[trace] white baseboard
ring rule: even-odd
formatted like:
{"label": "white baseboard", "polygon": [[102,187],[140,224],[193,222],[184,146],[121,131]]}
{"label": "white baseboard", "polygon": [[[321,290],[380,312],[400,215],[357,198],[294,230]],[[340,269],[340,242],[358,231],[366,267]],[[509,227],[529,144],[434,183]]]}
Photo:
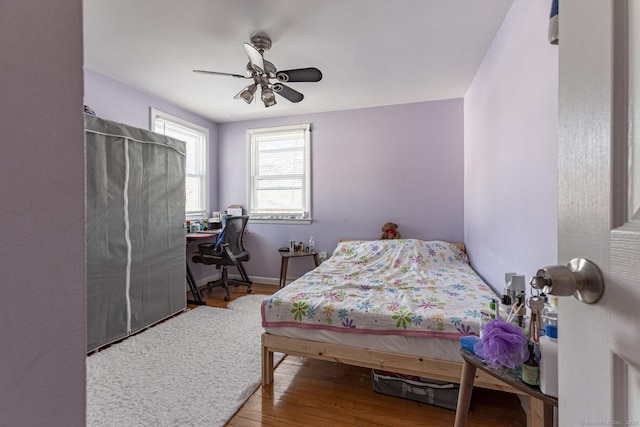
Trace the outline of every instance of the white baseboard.
{"label": "white baseboard", "polygon": [[[257,283],[269,285],[279,286],[279,278],[263,277],[253,276],[249,276],[249,278],[253,283]],[[208,282],[217,280],[221,278],[221,274],[215,274],[200,279],[198,282],[198,287],[205,286]],[[242,278],[239,274],[229,274],[229,278],[239,280]]]}
{"label": "white baseboard", "polygon": [[[249,276],[249,279],[254,283],[258,283],[268,285],[273,285],[278,287],[279,289],[279,278],[264,277],[254,276]],[[241,279],[240,275],[230,275],[231,278]]]}

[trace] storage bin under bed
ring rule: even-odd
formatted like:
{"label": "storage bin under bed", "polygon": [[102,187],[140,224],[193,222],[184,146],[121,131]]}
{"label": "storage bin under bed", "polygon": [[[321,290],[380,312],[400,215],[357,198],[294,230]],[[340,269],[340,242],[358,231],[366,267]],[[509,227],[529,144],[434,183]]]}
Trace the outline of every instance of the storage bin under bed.
{"label": "storage bin under bed", "polygon": [[374,368],[372,375],[373,390],[379,393],[392,396],[404,398],[452,410],[456,410],[459,388],[459,384],[446,382],[425,378],[400,374],[392,372],[375,370]]}

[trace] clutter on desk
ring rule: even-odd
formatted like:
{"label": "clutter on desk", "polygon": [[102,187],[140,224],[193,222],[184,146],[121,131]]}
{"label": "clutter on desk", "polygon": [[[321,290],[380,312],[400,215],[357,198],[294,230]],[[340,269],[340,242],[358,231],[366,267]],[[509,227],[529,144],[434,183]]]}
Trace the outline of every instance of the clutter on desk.
{"label": "clutter on desk", "polygon": [[222,228],[222,224],[218,219],[217,221],[212,218],[210,218],[208,222],[208,229],[214,231],[219,230]]}
{"label": "clutter on desk", "polygon": [[542,393],[558,398],[558,349],[557,326],[553,325],[546,325],[545,335],[540,337],[539,350],[540,348],[540,359],[539,363],[540,371],[540,388]]}
{"label": "clutter on desk", "polygon": [[533,342],[529,341],[527,346],[528,350],[528,357],[526,361],[522,364],[522,373],[521,377],[523,381],[527,384],[531,386],[539,386],[540,373],[539,364],[535,354],[534,346]]}
{"label": "clutter on desk", "polygon": [[[226,226],[226,221],[229,216],[242,216],[242,208],[229,208],[233,213],[213,211],[210,217],[196,220],[187,221],[187,230],[190,232],[200,231],[205,230],[218,231]],[[238,206],[237,204],[232,206]]]}
{"label": "clutter on desk", "polygon": [[305,245],[301,242],[297,242],[294,240],[290,240],[289,243],[289,251],[292,252],[304,252],[305,250]]}
{"label": "clutter on desk", "polygon": [[549,303],[542,312],[542,318],[545,326],[544,335],[540,337],[539,341],[540,357],[540,388],[543,394],[558,398],[558,321],[557,296],[551,296]]}
{"label": "clutter on desk", "polygon": [[313,237],[310,238],[307,246],[302,242],[294,240],[289,240],[289,246],[284,248],[280,248],[279,251],[300,252],[315,253],[315,242]]}
{"label": "clutter on desk", "polygon": [[470,352],[475,354],[474,349],[475,344],[479,341],[481,341],[479,337],[475,335],[467,335],[469,336],[464,336],[460,338],[461,347],[469,351]]}
{"label": "clutter on desk", "polygon": [[553,325],[558,326],[558,296],[551,296],[547,301],[545,307],[542,311],[542,319],[546,327],[548,325]]}
{"label": "clutter on desk", "polygon": [[520,326],[524,326],[524,317],[526,314],[526,281],[524,275],[515,273],[505,273],[505,289],[501,301],[502,305],[508,307],[509,305],[514,312],[512,320],[515,323]]}
{"label": "clutter on desk", "polygon": [[242,206],[241,205],[233,204],[235,205],[230,205],[227,209],[226,213],[230,216],[242,216],[243,212]]}
{"label": "clutter on desk", "polygon": [[219,230],[222,228],[221,217],[221,212],[213,211],[207,222],[207,229],[210,230]]}
{"label": "clutter on desk", "polygon": [[[460,338],[461,346],[484,360],[487,365],[493,368],[506,367],[522,378],[523,382],[534,387],[540,386],[540,392],[558,398],[558,303],[557,296],[548,296],[536,290],[527,298],[525,277],[516,273],[508,273],[504,276],[506,284],[504,294],[499,300],[494,299],[481,309],[481,330],[480,337],[468,336]],[[527,306],[531,314],[527,316]]]}

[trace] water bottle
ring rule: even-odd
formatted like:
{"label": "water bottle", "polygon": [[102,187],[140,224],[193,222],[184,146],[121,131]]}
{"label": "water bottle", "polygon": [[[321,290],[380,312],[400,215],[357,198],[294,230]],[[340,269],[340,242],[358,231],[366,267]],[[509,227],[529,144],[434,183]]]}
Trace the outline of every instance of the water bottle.
{"label": "water bottle", "polygon": [[308,252],[311,253],[315,252],[315,243],[314,238],[315,237],[311,236],[308,243]]}
{"label": "water bottle", "polygon": [[539,364],[540,380],[540,389],[544,394],[558,398],[558,350],[557,325],[547,325],[545,335],[540,337],[540,341],[539,346],[541,355]]}

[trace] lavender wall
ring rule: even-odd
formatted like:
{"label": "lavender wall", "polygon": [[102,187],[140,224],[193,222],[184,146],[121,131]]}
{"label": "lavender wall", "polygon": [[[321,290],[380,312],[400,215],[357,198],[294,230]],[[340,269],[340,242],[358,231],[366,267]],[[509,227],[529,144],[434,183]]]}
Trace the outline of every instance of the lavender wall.
{"label": "lavender wall", "polygon": [[[306,242],[310,236],[315,236],[317,250],[331,252],[340,238],[378,238],[381,227],[387,221],[396,222],[403,237],[460,241],[463,237],[463,99],[448,100],[334,112],[219,125],[220,209],[236,203],[246,206],[246,129],[310,122],[312,126],[312,213],[314,220],[311,225],[267,224],[249,223],[250,234],[245,241],[253,257],[247,267],[250,276],[275,278],[279,276],[280,257],[277,251],[291,239]],[[312,260],[306,258],[290,262],[289,276],[296,277],[312,267]]]}
{"label": "lavender wall", "polygon": [[[217,165],[217,124],[156,97],[150,96],[135,90],[117,81],[96,72],[85,67],[84,72],[85,91],[84,98],[84,103],[92,108],[98,117],[149,130],[150,122],[150,108],[154,108],[209,129],[211,146],[210,159],[212,165]],[[212,179],[214,189],[217,190],[217,180],[214,172]]]}
{"label": "lavender wall", "polygon": [[464,105],[465,125],[464,159],[465,165],[464,204],[465,240],[474,267],[488,282],[501,291],[504,287],[504,272],[514,271],[531,276],[542,266],[557,263],[557,131],[558,47],[547,43],[547,30],[550,2],[532,2],[528,0],[516,0],[507,15],[504,22],[465,97]]}
{"label": "lavender wall", "polygon": [[80,426],[85,424],[85,345],[84,186],[84,168],[82,94],[82,2],[78,0],[63,2],[2,2],[0,17],[0,89],[0,128],[2,132],[2,154],[0,158],[0,221],[1,230],[0,261],[0,424],[8,426]]}

